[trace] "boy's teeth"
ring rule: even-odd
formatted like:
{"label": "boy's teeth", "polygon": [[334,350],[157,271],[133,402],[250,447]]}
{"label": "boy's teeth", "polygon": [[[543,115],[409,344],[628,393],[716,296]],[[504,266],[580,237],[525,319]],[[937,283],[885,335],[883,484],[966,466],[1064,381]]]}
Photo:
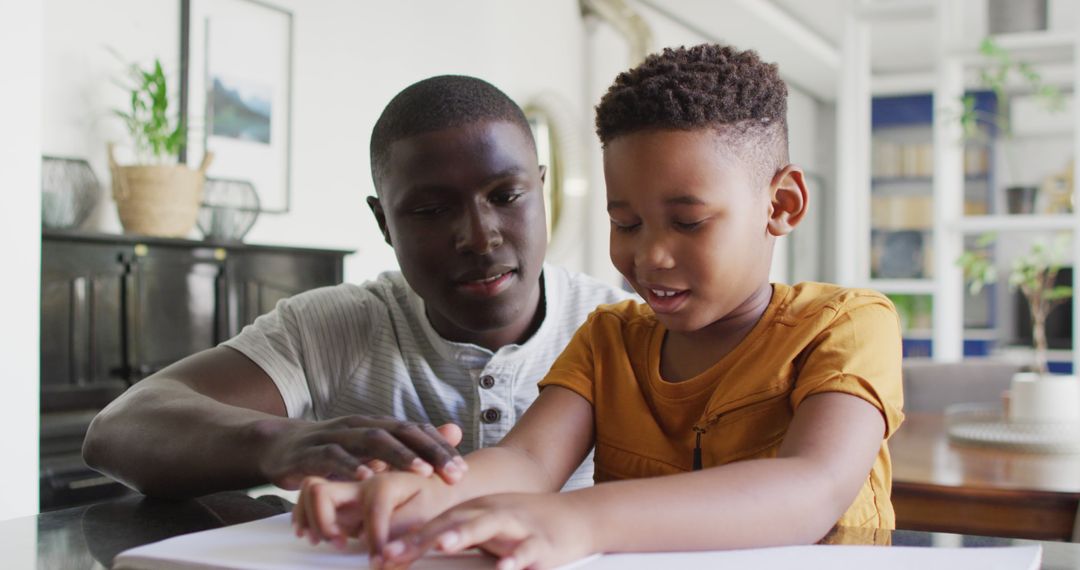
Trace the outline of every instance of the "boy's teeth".
{"label": "boy's teeth", "polygon": [[500,278],[504,274],[499,274],[494,276],[478,280],[478,282],[483,283],[489,283],[494,281]]}
{"label": "boy's teeth", "polygon": [[659,297],[668,297],[673,296],[677,294],[675,291],[671,291],[651,290],[655,295]]}

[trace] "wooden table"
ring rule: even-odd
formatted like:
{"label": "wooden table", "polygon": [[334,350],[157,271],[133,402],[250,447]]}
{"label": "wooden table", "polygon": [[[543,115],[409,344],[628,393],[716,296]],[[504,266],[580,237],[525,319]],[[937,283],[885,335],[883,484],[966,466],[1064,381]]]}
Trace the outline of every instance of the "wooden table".
{"label": "wooden table", "polygon": [[1038,454],[956,444],[949,441],[943,415],[911,413],[889,443],[892,455],[893,475],[892,497],[897,517],[897,528],[904,529],[1050,540],[1078,540],[1077,516],[1080,503],[1080,454]]}

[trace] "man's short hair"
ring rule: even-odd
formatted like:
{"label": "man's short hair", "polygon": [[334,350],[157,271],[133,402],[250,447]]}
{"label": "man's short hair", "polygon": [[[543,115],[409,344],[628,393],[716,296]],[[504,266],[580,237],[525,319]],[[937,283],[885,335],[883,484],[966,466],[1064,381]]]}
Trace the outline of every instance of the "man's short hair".
{"label": "man's short hair", "polygon": [[405,88],[388,103],[374,126],[370,144],[370,157],[373,178],[377,191],[386,173],[392,143],[398,140],[434,131],[491,121],[510,122],[520,127],[535,151],[535,143],[530,126],[521,108],[503,92],[490,83],[474,77],[455,75],[443,75],[424,79]]}
{"label": "man's short hair", "polygon": [[692,47],[666,48],[662,53],[650,55],[642,64],[619,75],[596,107],[596,130],[603,146],[620,136],[643,131],[660,129],[691,130],[711,128],[746,162],[750,175],[767,183],[777,171],[788,163],[787,112],[787,87],[779,75],[777,65],[763,62],[754,50],[740,51],[730,46],[704,44]]}

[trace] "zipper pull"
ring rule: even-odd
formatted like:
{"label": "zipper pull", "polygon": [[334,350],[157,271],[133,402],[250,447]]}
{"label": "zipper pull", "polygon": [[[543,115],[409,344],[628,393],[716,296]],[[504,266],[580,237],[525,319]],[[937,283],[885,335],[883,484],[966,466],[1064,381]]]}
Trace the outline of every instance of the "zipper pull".
{"label": "zipper pull", "polygon": [[697,426],[693,426],[693,429],[696,434],[696,444],[693,453],[692,471],[702,470],[702,460],[701,439],[702,435],[706,432],[706,428],[701,428]]}

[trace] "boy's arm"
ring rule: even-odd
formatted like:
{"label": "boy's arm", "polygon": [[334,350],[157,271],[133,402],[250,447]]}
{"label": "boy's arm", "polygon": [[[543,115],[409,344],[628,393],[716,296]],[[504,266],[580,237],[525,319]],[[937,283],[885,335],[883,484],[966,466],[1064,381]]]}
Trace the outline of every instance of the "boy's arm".
{"label": "boy's arm", "polygon": [[[87,464],[148,495],[182,497],[273,482],[287,488],[296,488],[303,476],[317,474],[353,478],[365,475],[363,462],[377,457],[396,467],[409,468],[417,454],[438,467],[445,478],[456,451],[438,432],[404,422],[353,416],[322,422],[287,419],[284,401],[272,380],[259,366],[232,348],[216,347],[190,356],[137,383],[103,410],[91,423],[82,451]],[[460,430],[448,430],[447,435],[460,439]],[[431,467],[426,463],[418,472],[431,473]]]}
{"label": "boy's arm", "polygon": [[463,504],[439,516],[414,535],[405,537],[387,550],[402,553],[390,560],[394,564],[406,563],[436,545],[453,552],[477,544],[506,560],[505,567],[555,566],[597,552],[671,551],[739,548],[811,543],[823,537],[851,504],[868,475],[882,443],[885,425],[880,411],[862,399],[842,393],[827,393],[808,397],[798,409],[777,458],[738,462],[691,473],[609,483],[558,495],[507,495],[483,497]]}
{"label": "boy's arm", "polygon": [[477,489],[469,497],[464,494],[469,488],[454,489],[459,502],[475,496],[514,491],[541,492],[559,491],[585,458],[594,444],[593,408],[589,402],[571,390],[558,386],[549,386],[542,389],[538,397],[518,422],[498,445],[468,454],[470,475],[461,482]]}
{"label": "boy's arm", "polygon": [[[568,494],[568,499],[588,517],[596,533],[594,537],[596,552],[722,549],[812,543],[824,536],[852,503],[869,474],[882,444],[885,425],[881,412],[865,400],[843,393],[827,393],[808,397],[797,410],[776,459],[751,460],[680,475],[606,484]],[[647,517],[649,525],[636,524]]]}

